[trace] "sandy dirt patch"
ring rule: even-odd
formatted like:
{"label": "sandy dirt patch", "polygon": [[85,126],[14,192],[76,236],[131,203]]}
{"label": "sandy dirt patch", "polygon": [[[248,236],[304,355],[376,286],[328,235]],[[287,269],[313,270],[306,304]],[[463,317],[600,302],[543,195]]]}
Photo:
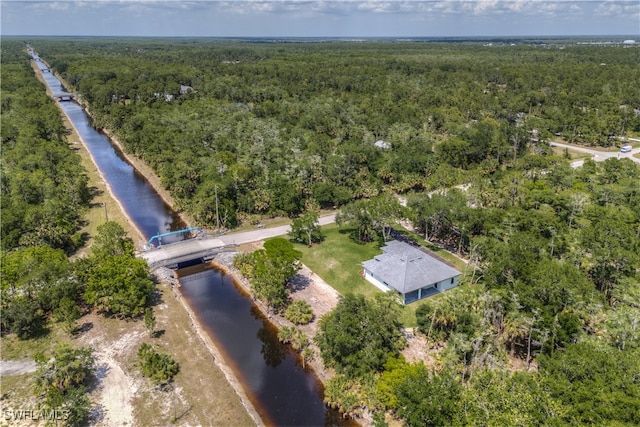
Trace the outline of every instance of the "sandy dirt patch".
{"label": "sandy dirt patch", "polygon": [[92,399],[97,405],[92,414],[93,425],[108,427],[134,425],[133,408],[132,400],[138,388],[135,382],[123,369],[123,360],[131,355],[141,343],[145,335],[143,331],[137,330],[125,333],[116,340],[110,339],[103,327],[103,323],[93,315],[89,315],[84,321],[91,320],[92,327],[80,338],[82,344],[97,349],[94,353],[96,368],[96,384],[93,394]]}
{"label": "sandy dirt patch", "polygon": [[27,360],[20,360],[0,361],[0,376],[19,375],[35,372],[36,366],[34,360],[25,359]]}
{"label": "sandy dirt patch", "polygon": [[97,360],[97,376],[99,384],[97,390],[99,395],[98,408],[94,412],[96,415],[94,419],[95,425],[106,426],[122,426],[133,425],[133,408],[131,400],[135,393],[136,389],[131,380],[114,360],[101,354]]}

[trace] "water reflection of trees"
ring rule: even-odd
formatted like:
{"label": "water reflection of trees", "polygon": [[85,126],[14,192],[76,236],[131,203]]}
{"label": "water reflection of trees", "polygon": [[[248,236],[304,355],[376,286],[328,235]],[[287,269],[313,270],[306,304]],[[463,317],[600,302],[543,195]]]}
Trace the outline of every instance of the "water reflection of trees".
{"label": "water reflection of trees", "polygon": [[278,339],[277,333],[277,329],[267,321],[257,307],[253,306],[251,308],[251,314],[258,320],[262,321],[263,326],[257,333],[257,337],[262,342],[261,353],[267,365],[274,368],[281,364],[289,351],[286,345],[282,344]]}

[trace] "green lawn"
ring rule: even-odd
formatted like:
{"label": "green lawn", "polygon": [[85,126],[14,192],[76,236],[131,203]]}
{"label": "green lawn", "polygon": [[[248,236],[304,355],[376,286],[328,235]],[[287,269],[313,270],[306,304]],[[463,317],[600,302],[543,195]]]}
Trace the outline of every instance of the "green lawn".
{"label": "green lawn", "polygon": [[376,255],[382,253],[377,242],[366,243],[358,243],[349,236],[355,230],[345,227],[341,227],[333,224],[321,227],[325,239],[322,243],[314,245],[310,248],[302,244],[295,244],[295,247],[303,253],[302,262],[343,295],[349,293],[362,294],[366,296],[372,296],[379,290],[368,282],[360,275],[362,269],[362,262],[372,258]]}
{"label": "green lawn", "polygon": [[[295,244],[295,248],[303,253],[302,262],[317,274],[342,295],[349,293],[360,294],[366,297],[372,297],[381,291],[362,277],[362,262],[382,253],[379,242],[373,242],[364,244],[356,242],[351,236],[353,229],[332,224],[321,227],[325,239],[322,243],[314,245],[310,248],[302,244]],[[415,310],[427,300],[424,300],[405,306],[400,320],[405,327],[416,327]]]}

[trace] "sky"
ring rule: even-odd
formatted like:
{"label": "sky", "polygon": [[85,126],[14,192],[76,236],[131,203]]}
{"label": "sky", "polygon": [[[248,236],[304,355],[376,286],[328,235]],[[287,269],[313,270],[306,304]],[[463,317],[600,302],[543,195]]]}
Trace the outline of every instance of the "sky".
{"label": "sky", "polygon": [[0,0],[0,35],[121,36],[194,37],[473,37],[512,36],[591,36],[628,35],[640,42],[640,0],[343,0],[335,1],[317,0],[233,0],[229,1],[213,0],[48,0]]}

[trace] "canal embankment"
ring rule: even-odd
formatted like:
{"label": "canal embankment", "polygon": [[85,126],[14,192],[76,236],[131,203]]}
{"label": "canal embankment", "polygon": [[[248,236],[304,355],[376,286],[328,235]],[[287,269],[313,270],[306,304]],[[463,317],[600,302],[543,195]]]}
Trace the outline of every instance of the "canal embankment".
{"label": "canal embankment", "polygon": [[[293,356],[278,342],[276,334],[270,332],[270,337],[265,337],[265,331],[275,326],[281,327],[283,319],[271,319],[270,310],[265,306],[256,301],[250,302],[250,298],[243,297],[251,308],[248,322],[258,321],[257,327],[262,328],[258,332],[257,341],[254,333],[239,330],[233,338],[245,336],[254,340],[246,342],[253,350],[244,354],[251,354],[251,362],[264,362],[265,366],[260,367],[250,366],[261,375],[255,378],[245,372],[240,373],[244,383],[237,381],[229,381],[229,377],[233,377],[233,368],[237,363],[237,357],[225,359],[224,355],[228,349],[228,343],[221,348],[215,344],[219,338],[209,334],[210,323],[203,324],[202,319],[209,307],[198,307],[193,304],[198,301],[188,300],[181,291],[172,286],[173,293],[188,314],[191,321],[191,328],[209,351],[218,367],[231,368],[225,372],[228,383],[232,385],[238,395],[243,400],[243,388],[238,385],[250,382],[255,382],[256,378],[264,379],[269,385],[259,391],[267,390],[277,392],[263,394],[262,399],[268,400],[275,397],[279,402],[271,400],[266,406],[280,408],[281,401],[293,401],[284,411],[291,411],[291,418],[280,418],[284,420],[303,419],[295,417],[304,416],[303,404],[313,400],[312,404],[308,405],[309,411],[315,414],[311,425],[322,424],[326,416],[333,417],[333,414],[327,413],[322,400],[322,381],[318,387],[317,375],[312,381],[313,373],[309,374],[308,369],[300,369]],[[140,196],[136,192],[123,195],[122,190],[127,187],[140,185],[134,181],[138,178],[129,172],[124,180],[114,179],[114,175],[105,176],[100,169],[110,167],[109,161],[119,162],[120,169],[130,169],[132,157],[127,158],[120,144],[120,150],[114,155],[114,141],[108,139],[106,135],[95,130],[88,121],[89,116],[86,109],[74,103],[60,103],[59,105],[71,123],[84,145],[86,150],[93,153],[96,149],[96,139],[101,146],[108,145],[111,149],[111,153],[103,152],[91,157],[97,168],[103,181],[115,183],[113,186],[109,185],[109,193],[119,202],[124,200],[126,207],[119,203],[120,211],[126,212],[130,208],[132,215],[126,215],[130,222],[136,224],[137,232],[146,238],[165,227],[174,215],[170,208],[172,199],[159,195],[156,187],[153,196],[147,191],[146,195]],[[264,353],[266,345],[270,351],[275,351],[278,357],[282,357],[283,365],[289,366],[283,371],[274,372],[273,360],[268,360],[268,356]],[[297,384],[300,393],[295,392],[283,393],[289,390],[288,386],[284,385],[286,379],[291,384]],[[152,187],[148,178],[142,173],[140,165],[134,170],[144,179],[144,185]],[[235,323],[247,322],[236,318],[236,312],[222,314],[233,318]],[[250,286],[240,278],[235,282],[242,284],[247,292]],[[162,199],[166,208],[156,203],[150,199]],[[252,407],[250,402],[242,402],[250,413]],[[262,323],[257,312],[270,319]],[[260,416],[255,412],[250,414],[252,418],[260,420]],[[82,137],[83,133],[89,135],[90,141],[85,141]],[[284,422],[275,425],[299,425]],[[259,406],[264,407],[264,401],[258,401]],[[55,81],[54,87],[58,87],[60,81]],[[119,160],[115,157],[123,157],[125,161]],[[246,306],[245,318],[249,311]],[[187,351],[186,347],[177,351]],[[261,360],[264,354],[265,361]]]}
{"label": "canal embankment", "polygon": [[264,423],[231,366],[228,364],[223,354],[213,341],[210,336],[203,328],[200,321],[190,305],[183,297],[179,289],[180,283],[170,271],[164,267],[156,271],[156,277],[160,278],[165,283],[169,284],[173,296],[181,305],[190,320],[190,325],[191,329],[211,355],[213,361],[218,368],[224,375],[229,384],[238,396],[247,413],[252,419],[256,426],[264,426]]}
{"label": "canal embankment", "polygon": [[[235,405],[231,396],[235,392],[242,407],[253,423],[259,426],[264,424],[244,391],[230,366],[226,365],[219,350],[202,329],[189,305],[183,299],[172,280],[163,280],[159,287],[159,293],[164,289],[171,289],[171,294],[184,310],[181,314],[178,310],[165,310],[167,318],[160,321],[159,325],[166,324],[165,332],[173,331],[175,334],[163,334],[162,339],[177,357],[182,366],[192,366],[198,369],[184,369],[176,383],[184,383],[183,390],[187,390],[189,386],[201,383],[205,379],[210,377],[214,380],[206,384],[206,391],[201,385],[199,390],[183,397],[186,402],[204,399],[203,407],[194,408],[190,406],[188,413],[206,414],[195,423],[212,422],[225,424],[223,420],[216,420],[216,413],[223,413],[226,421],[232,424],[246,418],[233,414]],[[98,226],[108,220],[119,222],[130,236],[146,240],[146,236],[129,215],[115,193],[75,124],[65,109],[58,105],[63,114],[65,124],[69,130],[68,140],[70,145],[76,149],[83,160],[83,165],[87,173],[90,187],[94,189],[95,196],[89,213],[87,231],[92,230],[93,235]],[[108,383],[112,380],[113,372],[128,372],[131,368],[131,355],[120,354],[118,358],[109,359],[109,363],[114,366],[100,382],[105,382],[104,386],[99,387],[101,395],[96,399],[104,409],[118,410],[118,407],[110,408],[104,404],[104,396],[110,396],[109,401],[118,401],[128,407],[131,399],[135,400],[135,393],[119,395],[116,390],[110,390]],[[119,342],[121,337],[107,337],[102,335],[90,341],[98,354],[112,353],[111,346]],[[177,326],[185,323],[184,318],[186,314],[191,332],[186,334],[197,337],[209,356],[203,359],[203,355],[193,343],[189,346],[179,345],[172,345],[172,343],[184,341],[186,330]],[[149,397],[152,401],[134,403],[136,413],[144,412],[146,407],[157,405],[157,394],[150,392]],[[216,374],[209,372],[205,376],[200,371],[209,367],[212,362],[223,375],[226,384],[220,384]],[[92,334],[102,329],[103,318],[91,314]],[[44,85],[49,95],[53,94],[45,81],[39,68],[32,62],[37,77]],[[103,414],[103,420],[96,425],[117,425],[109,414]],[[137,172],[142,175],[144,170],[138,161]],[[126,329],[139,329],[139,324]],[[220,401],[220,395],[224,396],[224,402]],[[172,199],[163,199],[166,203]],[[110,319],[105,322],[110,323],[114,319]]]}
{"label": "canal embankment", "polygon": [[[89,186],[93,194],[92,203],[85,217],[87,224],[79,233],[87,233],[90,237],[87,247],[91,247],[91,240],[96,233],[98,226],[109,220],[119,223],[132,239],[144,240],[144,236],[141,231],[130,218],[114,194],[112,189],[99,168],[97,164],[77,130],[64,110],[60,108],[63,115],[63,122],[68,130],[67,141],[82,159],[82,165],[87,174]],[[44,86],[49,96],[53,96],[52,91],[46,83],[38,66],[32,60],[32,67],[38,79]],[[80,255],[86,254],[86,250],[81,250]]]}
{"label": "canal embankment", "polygon": [[[195,221],[183,211],[179,211],[175,209],[176,204],[175,200],[168,191],[161,183],[161,179],[151,167],[143,160],[125,151],[124,146],[114,133],[108,129],[102,128],[101,130],[110,140],[115,147],[119,150],[121,154],[132,166],[137,172],[141,174],[148,183],[165,203],[172,208],[174,212],[178,215],[184,224],[189,227],[194,225]],[[86,114],[93,119],[89,109],[85,105],[84,109]]]}

